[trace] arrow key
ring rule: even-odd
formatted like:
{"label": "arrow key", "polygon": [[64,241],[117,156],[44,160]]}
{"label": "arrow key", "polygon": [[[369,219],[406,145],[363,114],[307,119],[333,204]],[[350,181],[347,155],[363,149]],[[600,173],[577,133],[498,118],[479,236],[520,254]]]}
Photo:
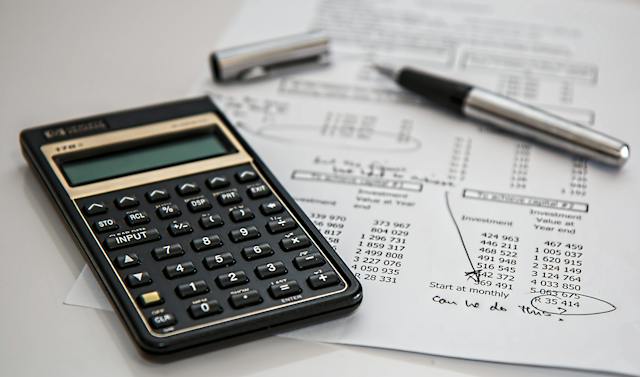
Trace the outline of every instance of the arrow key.
{"label": "arrow key", "polygon": [[127,276],[126,279],[127,285],[132,288],[135,288],[151,284],[152,280],[147,272],[137,272],[139,273],[134,273]]}
{"label": "arrow key", "polygon": [[276,201],[271,201],[273,202],[267,202],[260,205],[260,211],[265,215],[269,215],[279,213],[283,211],[283,207],[280,203]]}
{"label": "arrow key", "polygon": [[120,256],[118,256],[115,261],[117,267],[121,269],[127,268],[141,264],[140,263],[140,261],[136,253],[130,253]]}

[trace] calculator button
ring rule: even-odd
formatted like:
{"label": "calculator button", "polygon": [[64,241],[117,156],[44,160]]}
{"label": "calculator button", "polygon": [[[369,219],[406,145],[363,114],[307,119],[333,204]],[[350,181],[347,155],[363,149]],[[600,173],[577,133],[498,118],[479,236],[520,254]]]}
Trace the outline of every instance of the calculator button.
{"label": "calculator button", "polygon": [[206,182],[207,186],[211,189],[213,190],[221,188],[227,187],[231,184],[230,183],[225,177],[219,176],[213,176],[215,177],[208,178]]}
{"label": "calculator button", "polygon": [[153,228],[139,228],[132,230],[113,234],[106,238],[104,242],[105,246],[110,250],[133,246],[157,240],[161,238],[157,229]]}
{"label": "calculator button", "polygon": [[171,258],[177,257],[183,255],[184,251],[181,245],[176,243],[177,244],[166,245],[161,247],[157,247],[152,250],[152,256],[158,261]]}
{"label": "calculator button", "polygon": [[94,229],[99,233],[101,233],[118,229],[119,227],[115,220],[111,218],[109,218],[100,220],[94,222]]}
{"label": "calculator button", "polygon": [[142,211],[135,211],[130,213],[129,213],[125,216],[125,220],[128,225],[132,226],[145,224],[150,222],[150,219],[146,212]]}
{"label": "calculator button", "polygon": [[204,302],[198,304],[194,304],[190,305],[188,311],[190,315],[193,319],[197,319],[221,313],[223,310],[222,306],[215,299],[210,301]]}
{"label": "calculator button", "polygon": [[303,270],[324,265],[325,261],[323,257],[318,253],[315,253],[297,257],[293,260],[293,262],[296,268],[300,270]]}
{"label": "calculator button", "polygon": [[169,313],[165,313],[156,315],[149,318],[149,322],[154,329],[159,329],[175,325],[177,321],[174,315]]}
{"label": "calculator button", "polygon": [[115,204],[117,208],[122,209],[126,209],[134,207],[138,205],[139,203],[138,199],[134,196],[132,195],[129,195],[125,196],[119,197],[115,199]]}
{"label": "calculator button", "polygon": [[166,266],[163,270],[163,272],[167,278],[172,279],[193,274],[196,273],[196,269],[193,263],[189,261],[181,263]]}
{"label": "calculator button", "polygon": [[229,301],[234,308],[238,309],[253,305],[256,305],[262,302],[263,300],[257,290],[251,290],[243,293],[233,294],[229,296]]}
{"label": "calculator button", "polygon": [[127,268],[139,265],[140,261],[136,253],[131,253],[120,256],[118,256],[115,260],[116,266],[121,269]]}
{"label": "calculator button", "polygon": [[267,215],[279,213],[283,211],[283,207],[280,203],[276,201],[271,201],[273,202],[267,202],[260,205],[260,211],[265,215]]}
{"label": "calculator button", "polygon": [[285,217],[277,220],[273,220],[268,222],[266,227],[270,233],[278,233],[294,229],[297,227],[297,223],[290,217]]}
{"label": "calculator button", "polygon": [[158,305],[164,302],[163,298],[160,296],[159,292],[155,291],[151,291],[140,295],[139,297],[138,295],[138,301],[142,307],[148,307],[156,305]]}
{"label": "calculator button", "polygon": [[230,272],[226,274],[219,275],[216,279],[216,282],[220,288],[228,288],[248,283],[249,280],[244,271],[240,270],[238,271]]}
{"label": "calculator button", "polygon": [[243,257],[247,260],[252,260],[270,256],[274,254],[272,247],[266,243],[261,244],[243,248],[242,253]]}
{"label": "calculator button", "polygon": [[179,195],[184,196],[195,194],[200,192],[200,188],[193,182],[187,182],[185,183],[180,184],[176,187],[176,191],[177,191]]}
{"label": "calculator button", "polygon": [[238,203],[242,201],[242,199],[236,189],[232,189],[218,194],[216,197],[218,201],[221,205],[227,205],[234,204]]}
{"label": "calculator button", "polygon": [[278,299],[292,296],[300,293],[302,290],[299,285],[294,279],[285,283],[273,285],[268,288],[269,293],[274,299]]}
{"label": "calculator button", "polygon": [[247,189],[247,193],[250,198],[255,199],[261,198],[264,197],[269,196],[271,193],[270,189],[265,185],[263,184],[259,184],[261,185],[252,186]]}
{"label": "calculator button", "polygon": [[170,198],[170,195],[168,191],[164,189],[154,189],[154,190],[147,192],[145,195],[148,201],[152,203],[156,203]]}
{"label": "calculator button", "polygon": [[232,221],[237,222],[246,221],[254,218],[255,217],[252,211],[248,208],[237,208],[230,211],[230,216],[232,220]]}
{"label": "calculator button", "polygon": [[150,276],[147,272],[137,272],[139,273],[134,273],[127,276],[126,279],[127,285],[132,288],[134,288],[151,284],[152,280]]}
{"label": "calculator button", "polygon": [[217,269],[230,266],[236,262],[231,253],[225,252],[204,258],[203,262],[206,268],[210,270]]}
{"label": "calculator button", "polygon": [[107,208],[105,204],[102,202],[94,202],[89,204],[88,204],[83,207],[83,212],[88,216],[92,216],[105,213],[107,212]]}
{"label": "calculator button", "polygon": [[202,228],[204,229],[208,229],[221,226],[224,225],[224,222],[220,216],[216,214],[213,215],[209,214],[203,214],[200,219],[199,222]]}
{"label": "calculator button", "polygon": [[296,250],[302,248],[306,247],[310,245],[310,241],[306,235],[302,234],[292,235],[288,237],[284,238],[280,241],[280,246],[286,251]]}
{"label": "calculator button", "polygon": [[180,285],[176,287],[176,292],[180,298],[187,298],[203,294],[209,292],[209,288],[204,280],[195,281],[188,283],[184,284],[180,284]]}
{"label": "calculator button", "polygon": [[286,274],[288,272],[283,262],[279,261],[275,261],[277,262],[267,263],[268,264],[258,266],[255,270],[256,276],[261,279],[265,279]]}
{"label": "calculator button", "polygon": [[167,228],[169,232],[173,237],[191,233],[193,232],[193,229],[191,225],[188,221],[173,221]]}
{"label": "calculator button", "polygon": [[248,170],[246,170],[241,172],[237,172],[235,176],[238,182],[243,183],[249,182],[257,180],[258,176],[257,175],[254,171]]}
{"label": "calculator button", "polygon": [[211,203],[208,199],[204,198],[199,198],[195,199],[192,199],[187,202],[187,206],[191,212],[199,212],[207,210],[212,208],[212,204]]}
{"label": "calculator button", "polygon": [[210,249],[221,246],[223,243],[221,239],[218,235],[211,235],[209,236],[204,236],[200,238],[192,239],[191,244],[192,248],[196,251],[202,251]]}
{"label": "calculator button", "polygon": [[336,285],[340,282],[336,273],[332,271],[312,275],[307,278],[307,282],[309,286],[313,289],[319,289],[335,285]]}
{"label": "calculator button", "polygon": [[181,212],[178,206],[174,204],[166,204],[159,207],[158,207],[156,211],[158,216],[162,219],[167,219],[176,217],[181,215]]}
{"label": "calculator button", "polygon": [[231,240],[236,243],[252,239],[259,238],[260,234],[258,230],[255,226],[251,226],[247,227],[243,227],[238,229],[233,230],[228,234]]}

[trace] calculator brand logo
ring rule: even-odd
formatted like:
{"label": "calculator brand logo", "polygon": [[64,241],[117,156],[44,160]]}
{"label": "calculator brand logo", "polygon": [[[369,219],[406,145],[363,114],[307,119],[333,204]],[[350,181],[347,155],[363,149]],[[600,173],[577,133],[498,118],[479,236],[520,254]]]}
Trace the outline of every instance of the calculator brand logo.
{"label": "calculator brand logo", "polygon": [[100,130],[104,130],[108,129],[107,123],[103,120],[100,119],[91,121],[74,124],[69,126],[61,127],[50,129],[44,131],[44,135],[48,140],[66,137],[69,136],[76,136],[85,134],[90,132],[94,132]]}

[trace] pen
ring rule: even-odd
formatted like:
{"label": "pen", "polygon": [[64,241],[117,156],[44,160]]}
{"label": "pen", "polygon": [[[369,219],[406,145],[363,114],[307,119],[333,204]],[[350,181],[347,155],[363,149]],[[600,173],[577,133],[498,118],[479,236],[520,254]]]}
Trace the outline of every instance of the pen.
{"label": "pen", "polygon": [[540,109],[487,90],[407,67],[397,67],[375,63],[374,68],[382,74],[391,78],[404,88],[420,95],[434,103],[469,117],[492,125],[501,129],[580,156],[614,166],[621,167],[630,157],[630,148],[626,143],[600,132],[549,113]]}

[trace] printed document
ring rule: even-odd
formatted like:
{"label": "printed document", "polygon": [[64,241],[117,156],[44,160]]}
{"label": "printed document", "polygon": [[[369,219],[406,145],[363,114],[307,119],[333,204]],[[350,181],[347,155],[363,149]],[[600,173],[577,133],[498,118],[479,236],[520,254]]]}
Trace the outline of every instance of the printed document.
{"label": "printed document", "polygon": [[[331,35],[331,66],[260,81],[215,85],[206,71],[189,94],[208,94],[220,105],[362,282],[364,294],[363,304],[352,316],[287,334],[302,339],[387,348],[472,359],[615,372],[640,376],[640,231],[640,158],[633,155],[625,168],[612,169],[498,132],[490,127],[445,112],[404,91],[371,68],[371,60],[410,65],[485,87],[621,138],[634,147],[639,145],[640,51],[635,40],[640,33],[640,4],[623,1],[505,1],[445,0],[354,1],[249,1],[221,40],[220,48],[321,28]],[[78,303],[80,296],[71,292],[67,302]]]}

